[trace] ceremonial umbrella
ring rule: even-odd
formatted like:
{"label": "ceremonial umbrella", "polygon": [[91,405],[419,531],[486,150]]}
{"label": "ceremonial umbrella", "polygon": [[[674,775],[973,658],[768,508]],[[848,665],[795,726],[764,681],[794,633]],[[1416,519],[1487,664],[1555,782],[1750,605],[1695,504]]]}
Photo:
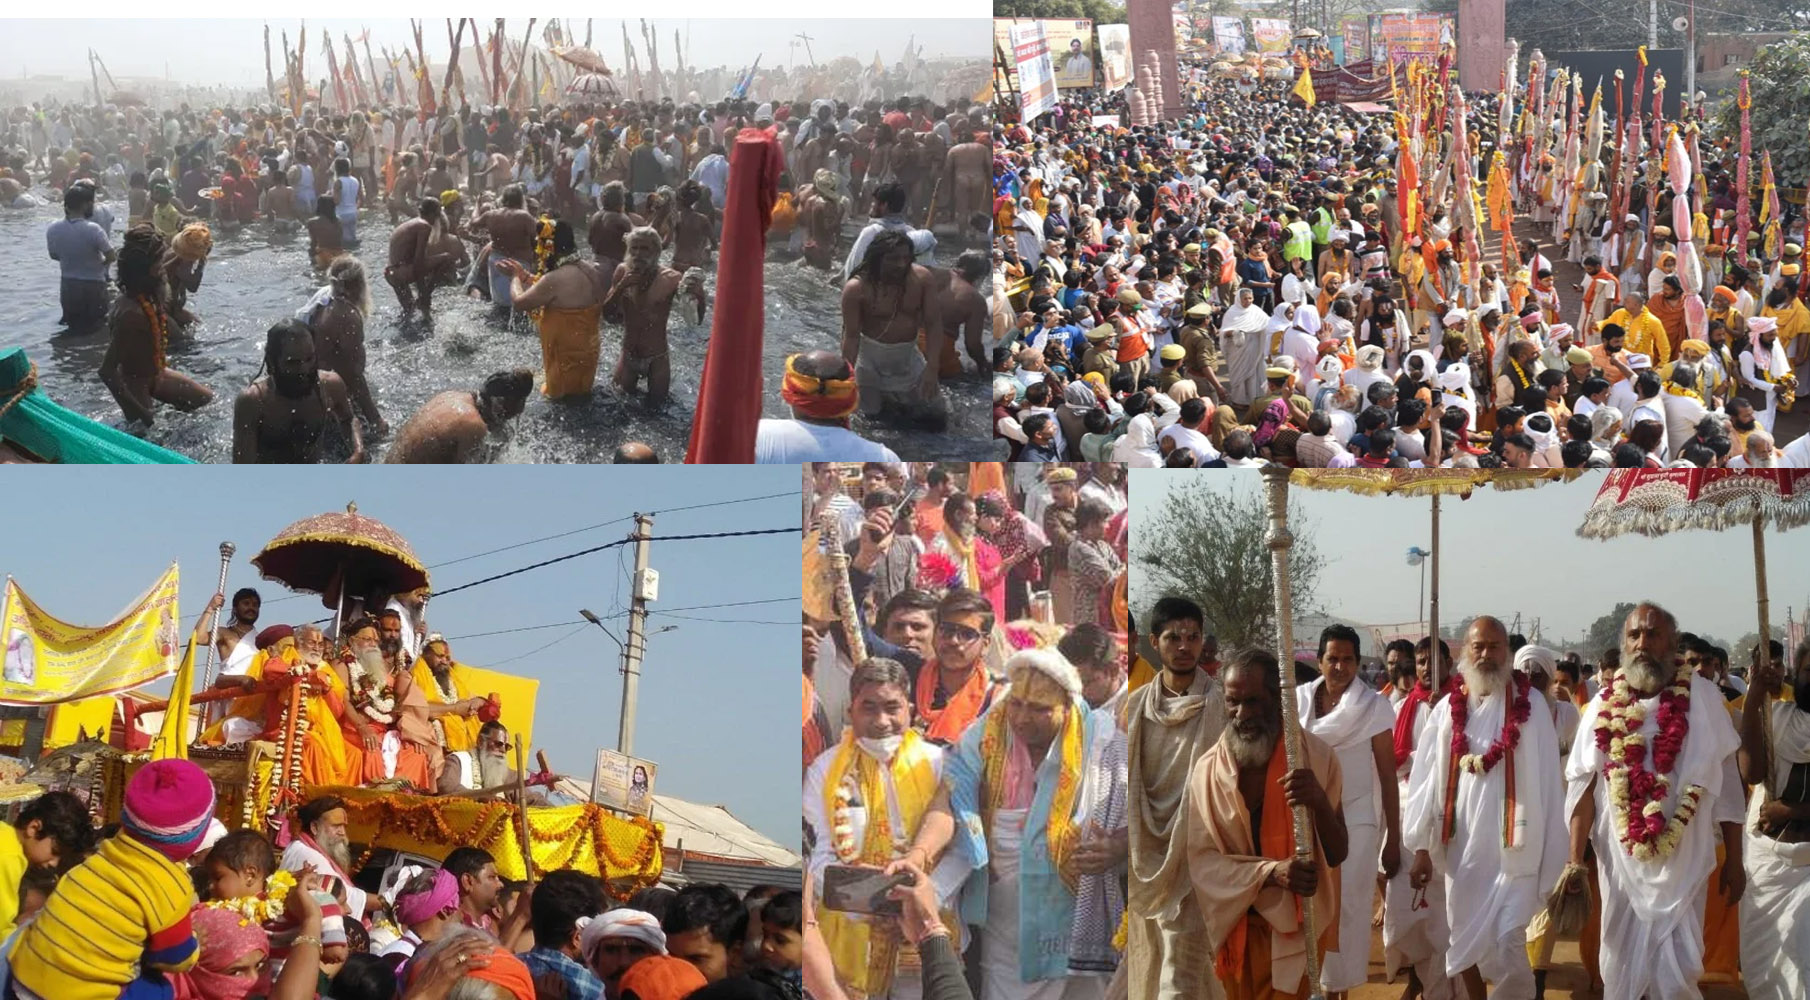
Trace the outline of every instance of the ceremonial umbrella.
{"label": "ceremonial umbrella", "polygon": [[[1433,579],[1429,609],[1429,636],[1437,636],[1437,603],[1440,547],[1438,530],[1439,502],[1444,495],[1466,496],[1485,483],[1500,489],[1529,488],[1576,475],[1565,470],[1464,470],[1460,469],[1384,470],[1293,469],[1270,463],[1261,472],[1267,487],[1267,508],[1270,524],[1265,541],[1272,554],[1277,631],[1277,656],[1282,688],[1283,742],[1289,769],[1304,766],[1295,692],[1292,589],[1287,559],[1294,540],[1287,524],[1287,494],[1291,484],[1311,489],[1340,490],[1367,495],[1396,494],[1432,498],[1431,562]],[[1302,908],[1303,935],[1308,944],[1306,975],[1314,1000],[1324,997],[1319,985],[1319,957],[1316,950],[1317,935],[1311,907]],[[1296,858],[1311,860],[1310,821],[1305,806],[1293,807]],[[1440,657],[1431,654],[1435,690],[1442,688]]]}
{"label": "ceremonial umbrella", "polygon": [[324,605],[341,613],[346,593],[362,595],[379,590],[392,594],[428,586],[429,574],[401,535],[377,520],[357,513],[356,503],[349,503],[345,512],[332,512],[301,519],[281,531],[251,561],[263,578],[284,584],[294,590],[322,595]]}
{"label": "ceremonial umbrella", "polygon": [[587,72],[608,75],[610,71],[602,56],[590,49],[582,46],[554,46],[551,50],[555,56]]}
{"label": "ceremonial umbrella", "polygon": [[611,78],[605,73],[586,73],[578,76],[565,88],[565,94],[599,98],[613,99],[619,96],[619,90]]}
{"label": "ceremonial umbrella", "polygon": [[[1769,666],[1769,601],[1766,574],[1764,529],[1769,525],[1781,531],[1810,523],[1810,470],[1784,469],[1731,470],[1727,469],[1611,469],[1576,533],[1581,537],[1603,540],[1632,532],[1652,537],[1689,529],[1722,529],[1745,524],[1751,526],[1754,555],[1759,664]],[[1770,713],[1759,714],[1767,738],[1770,742]],[[1766,800],[1773,798],[1772,777],[1766,775]]]}

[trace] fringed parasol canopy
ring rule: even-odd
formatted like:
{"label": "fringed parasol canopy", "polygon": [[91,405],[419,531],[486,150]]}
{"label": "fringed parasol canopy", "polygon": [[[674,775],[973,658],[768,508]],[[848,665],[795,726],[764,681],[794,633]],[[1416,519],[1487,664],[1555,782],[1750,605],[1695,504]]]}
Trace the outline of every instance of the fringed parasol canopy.
{"label": "fringed parasol canopy", "polygon": [[1778,531],[1810,524],[1810,470],[1782,469],[1739,470],[1719,469],[1678,469],[1672,470],[1616,469],[1609,472],[1576,533],[1583,538],[1605,539],[1631,533],[1654,537],[1689,529],[1719,530],[1753,523],[1756,518]]}
{"label": "fringed parasol canopy", "polygon": [[1455,495],[1466,498],[1475,490],[1486,485],[1501,490],[1534,488],[1556,481],[1569,481],[1578,478],[1580,470],[1552,469],[1513,470],[1509,469],[1309,469],[1295,469],[1290,476],[1290,486],[1319,490],[1336,490],[1368,496],[1397,495],[1418,497]]}

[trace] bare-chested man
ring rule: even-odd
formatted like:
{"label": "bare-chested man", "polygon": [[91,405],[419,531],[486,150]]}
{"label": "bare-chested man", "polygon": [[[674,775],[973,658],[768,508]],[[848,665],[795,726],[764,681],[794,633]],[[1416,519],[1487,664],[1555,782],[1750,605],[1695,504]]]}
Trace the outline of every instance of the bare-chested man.
{"label": "bare-chested man", "polygon": [[589,244],[599,264],[604,270],[607,278],[613,276],[616,266],[622,263],[626,256],[626,236],[635,227],[642,224],[640,217],[626,212],[627,189],[620,180],[605,183],[601,196],[601,210],[590,218],[587,235]]}
{"label": "bare-chested man", "polygon": [[812,182],[801,189],[799,197],[798,228],[802,235],[802,255],[811,266],[827,270],[834,267],[844,208],[838,175],[826,169],[818,169],[813,176]]}
{"label": "bare-chested man", "polygon": [[[989,366],[981,335],[990,323],[989,305],[978,289],[991,270],[987,253],[978,249],[962,253],[951,271],[941,294],[941,313],[944,332],[944,356],[953,355],[955,344],[964,344],[977,372],[987,371]],[[939,278],[943,272],[937,270],[936,274]],[[959,359],[956,366],[959,374]]]}
{"label": "bare-chested man", "polygon": [[991,145],[974,140],[972,131],[957,136],[958,143],[950,148],[945,161],[943,187],[949,198],[953,218],[957,223],[957,246],[965,245],[966,221],[976,213],[989,214],[991,204],[989,172],[993,155]]}
{"label": "bare-chested man", "polygon": [[679,213],[674,224],[674,251],[671,266],[682,273],[691,267],[708,267],[711,252],[715,249],[714,227],[708,214],[697,209],[705,191],[696,180],[687,180],[677,189],[676,196]]}
{"label": "bare-chested man", "polygon": [[[261,608],[261,597],[254,588],[242,588],[234,594],[231,606],[232,620],[218,628],[216,643],[216,651],[222,667],[222,676],[229,676],[226,670],[234,665],[236,659],[243,659],[244,663],[238,664],[240,670],[248,663],[252,652],[252,639]],[[242,641],[247,648],[241,654],[235,655]]]}
{"label": "bare-chested man", "polygon": [[538,228],[537,219],[526,209],[526,192],[521,184],[512,184],[504,189],[497,207],[487,210],[471,221],[469,229],[488,233],[491,243],[487,265],[493,310],[504,312],[512,309],[511,272],[502,266],[507,259],[525,268],[531,267],[535,259],[534,246]]}
{"label": "bare-chested man", "polygon": [[442,234],[442,211],[439,199],[425,196],[419,204],[417,217],[403,222],[393,230],[390,238],[388,264],[383,275],[395,291],[403,311],[402,319],[407,321],[418,307],[424,319],[431,320],[431,292],[436,271],[447,260],[445,250],[435,250],[435,242]]}
{"label": "bare-chested man", "polygon": [[233,455],[234,464],[275,463],[308,464],[321,462],[328,421],[337,426],[352,450],[347,464],[363,463],[365,457],[361,430],[345,382],[335,373],[318,369],[315,336],[305,323],[287,319],[269,329],[264,355],[264,374],[241,392],[235,404]]}
{"label": "bare-chested man", "polygon": [[[620,301],[625,333],[622,353],[613,380],[617,387],[628,394],[636,391],[643,376],[648,380],[647,404],[655,407],[666,400],[670,387],[670,362],[666,328],[674,298],[680,289],[683,275],[678,271],[660,266],[661,239],[650,227],[636,227],[626,238],[627,261],[617,267],[603,305],[606,317],[612,305]],[[690,291],[701,311],[704,293],[702,284],[695,284]]]}
{"label": "bare-chested man", "polygon": [[190,377],[167,367],[165,355],[171,323],[167,307],[164,265],[167,244],[150,226],[140,225],[126,231],[117,260],[117,282],[123,294],[114,300],[108,319],[110,341],[98,372],[128,420],[151,424],[155,402],[161,402],[188,413],[212,401],[213,392]]}
{"label": "bare-chested man", "polygon": [[340,375],[361,413],[376,437],[388,434],[388,426],[381,417],[368,380],[364,326],[372,306],[365,266],[353,256],[345,255],[334,260],[328,267],[329,283],[316,294],[297,316],[315,332],[319,368]]}
{"label": "bare-chested man", "polygon": [[461,464],[488,460],[491,450],[487,445],[492,434],[504,430],[508,422],[521,414],[534,383],[534,372],[525,368],[491,374],[478,392],[455,390],[436,394],[399,429],[394,443],[384,458],[386,463],[413,464]]}
{"label": "bare-chested man", "polygon": [[[925,362],[925,357],[940,358],[945,331],[941,296],[934,286],[931,269],[913,263],[914,249],[909,235],[887,229],[874,236],[859,267],[844,288],[841,305],[843,320],[842,354],[855,368],[862,414],[876,416],[889,403],[911,410],[939,409],[938,368]],[[926,330],[925,354],[919,352],[918,333]]]}
{"label": "bare-chested man", "polygon": [[413,214],[422,196],[423,173],[417,155],[411,151],[402,154],[388,198],[390,221],[394,226],[403,216]]}
{"label": "bare-chested man", "polygon": [[426,188],[423,196],[438,196],[444,191],[457,189],[459,185],[453,175],[448,158],[443,155],[435,157],[425,179]]}

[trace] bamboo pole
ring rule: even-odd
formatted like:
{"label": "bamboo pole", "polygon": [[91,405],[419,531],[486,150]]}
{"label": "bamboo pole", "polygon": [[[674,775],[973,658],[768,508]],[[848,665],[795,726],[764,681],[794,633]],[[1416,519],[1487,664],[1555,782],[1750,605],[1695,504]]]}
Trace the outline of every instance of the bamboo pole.
{"label": "bamboo pole", "polygon": [[[1293,647],[1291,582],[1288,561],[1294,538],[1287,525],[1287,509],[1289,469],[1271,463],[1260,471],[1267,485],[1269,525],[1265,544],[1271,550],[1277,634],[1278,668],[1280,679],[1283,743],[1288,769],[1294,770],[1306,767],[1297,710]],[[1302,934],[1306,945],[1305,980],[1312,1000],[1323,1000],[1324,994],[1320,986],[1320,957],[1317,951],[1318,928],[1310,898],[1301,907]],[[1307,806],[1297,805],[1291,807],[1296,860],[1313,861],[1312,828]],[[1278,794],[1279,790],[1269,789],[1265,794]]]}
{"label": "bamboo pole", "polygon": [[365,53],[368,73],[371,82],[373,106],[380,107],[384,104],[384,97],[382,87],[372,57],[368,39],[369,35],[368,29],[363,35],[361,40]]}
{"label": "bamboo pole", "polygon": [[521,52],[518,58],[513,72],[509,89],[509,101],[511,108],[515,108],[516,93],[522,81],[523,72],[529,60],[529,47],[533,29],[538,18],[530,18],[528,26],[524,33]]}
{"label": "bamboo pole", "polygon": [[500,105],[503,100],[504,73],[502,60],[504,39],[506,35],[506,18],[497,18],[491,36],[491,52],[492,66],[491,71],[492,105]]}
{"label": "bamboo pole", "polygon": [[[1752,528],[1756,586],[1756,604],[1758,620],[1757,661],[1763,671],[1771,666],[1769,629],[1769,600],[1764,539],[1764,519],[1758,498],[1755,498]],[[1773,743],[1770,705],[1766,705],[1760,713],[1761,733],[1770,758]],[[1776,769],[1768,766],[1763,783],[1763,802],[1770,802],[1775,796],[1773,774]],[[1758,693],[1760,697],[1769,698],[1768,694]]]}
{"label": "bamboo pole", "polygon": [[482,35],[474,19],[470,19],[474,41],[474,48],[477,56],[476,61],[480,74],[480,78],[484,94],[494,99],[494,89],[491,81],[491,77],[487,63],[489,56],[487,43],[482,40]]}
{"label": "bamboo pole", "polygon": [[519,738],[514,748],[517,774],[516,787],[517,813],[520,832],[520,845],[523,857],[525,879],[531,887],[535,882],[534,866],[531,850],[531,835],[527,812],[525,765],[525,749]]}
{"label": "bamboo pole", "polygon": [[264,26],[264,52],[266,68],[267,90],[269,98],[273,104],[277,101],[277,93],[273,73],[270,30],[267,21]]}
{"label": "bamboo pole", "polygon": [[88,52],[88,57],[91,73],[92,84],[94,95],[94,104],[98,106],[104,103],[100,88],[98,71],[96,65],[96,56],[91,48]]}
{"label": "bamboo pole", "polygon": [[466,19],[461,18],[455,31],[451,19],[446,20],[450,46],[450,58],[442,86],[441,101],[442,105],[450,105],[450,94],[452,82],[457,69]]}

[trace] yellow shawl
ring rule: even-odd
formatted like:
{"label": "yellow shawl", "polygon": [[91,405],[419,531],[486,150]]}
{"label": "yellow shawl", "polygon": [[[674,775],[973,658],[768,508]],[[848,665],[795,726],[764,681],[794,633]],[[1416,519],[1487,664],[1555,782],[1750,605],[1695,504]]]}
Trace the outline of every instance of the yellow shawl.
{"label": "yellow shawl", "polygon": [[[444,705],[473,697],[456,662],[449,668],[448,679],[453,689],[452,699],[444,698],[431,668],[423,658],[417,658],[412,670],[413,680],[423,693],[428,705]],[[446,714],[432,720],[443,730],[446,752],[469,751],[475,748],[481,722],[475,717]]]}

